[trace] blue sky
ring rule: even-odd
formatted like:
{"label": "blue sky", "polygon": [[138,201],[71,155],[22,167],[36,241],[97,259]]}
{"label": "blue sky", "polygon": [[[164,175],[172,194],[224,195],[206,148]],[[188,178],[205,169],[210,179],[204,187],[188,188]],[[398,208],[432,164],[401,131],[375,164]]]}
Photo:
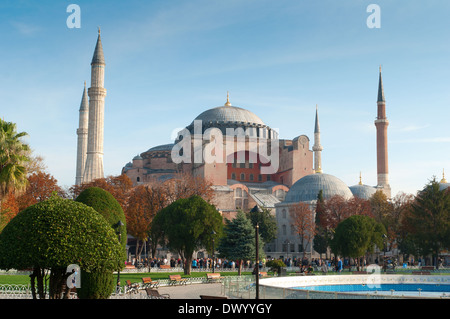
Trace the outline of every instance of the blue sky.
{"label": "blue sky", "polygon": [[[229,90],[231,103],[254,112],[268,125],[279,130],[280,137],[290,139],[305,133],[313,141],[315,107],[318,103],[321,129],[322,161],[324,172],[337,176],[350,186],[358,183],[360,171],[365,184],[376,185],[376,150],[375,127],[378,69],[381,64],[387,107],[390,181],[393,195],[401,191],[413,194],[435,176],[440,180],[444,168],[450,180],[450,46],[449,1],[371,1],[217,0],[103,1],[10,1],[0,2],[0,71],[0,117],[18,124],[18,130],[29,133],[27,141],[37,154],[43,156],[49,172],[63,185],[71,186],[75,179],[78,114],[84,80],[90,85],[90,64],[97,36],[97,26],[101,27],[102,40],[106,63],[106,86],[104,159],[105,175],[119,175],[122,167],[136,155],[154,146],[172,142],[173,132],[187,125],[204,110],[224,104]],[[81,28],[68,28],[66,7],[73,2],[81,8]],[[368,28],[366,21],[370,14],[366,10],[371,3],[380,5],[381,28]]]}

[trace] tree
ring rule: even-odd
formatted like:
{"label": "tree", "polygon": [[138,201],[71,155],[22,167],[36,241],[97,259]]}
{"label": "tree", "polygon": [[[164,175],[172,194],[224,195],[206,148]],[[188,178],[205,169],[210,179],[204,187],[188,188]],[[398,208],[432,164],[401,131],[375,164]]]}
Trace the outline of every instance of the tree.
{"label": "tree", "polygon": [[213,199],[214,193],[211,187],[212,183],[206,180],[200,176],[194,176],[189,173],[179,173],[172,178],[164,182],[163,184],[166,189],[169,204],[181,198],[188,198],[195,195],[200,197],[209,202]]}
{"label": "tree", "polygon": [[126,211],[127,225],[128,233],[137,239],[136,248],[136,256],[139,260],[143,245],[139,246],[140,241],[145,243],[149,237],[152,238],[151,244],[152,250],[152,256],[154,257],[160,233],[155,226],[153,234],[151,234],[151,227],[153,219],[159,211],[167,205],[168,199],[168,195],[165,188],[160,182],[147,185],[140,185],[133,188],[130,192],[129,198]]}
{"label": "tree", "polygon": [[17,189],[22,189],[26,184],[26,172],[25,163],[30,159],[28,157],[30,149],[28,145],[22,141],[22,138],[28,135],[26,132],[17,133],[15,123],[5,121],[0,118],[0,199],[11,191],[13,192]]}
{"label": "tree", "polygon": [[16,216],[19,211],[19,207],[17,203],[16,198],[13,192],[9,192],[3,199],[0,210],[0,232],[2,231],[4,227],[8,224],[10,220]]}
{"label": "tree", "polygon": [[[127,229],[125,215],[119,203],[110,193],[103,189],[98,187],[91,187],[82,191],[76,200],[95,209],[100,215],[104,217],[108,224],[110,225],[117,235],[120,235],[122,250],[122,257],[120,261],[120,265],[124,265],[126,258]],[[80,289],[77,290],[78,296],[82,299],[106,299],[111,293],[110,288],[113,283],[113,274],[111,270],[100,267],[90,271],[81,270],[81,276],[83,279],[83,284]],[[123,226],[118,230],[118,221],[122,222]]]}
{"label": "tree", "polygon": [[190,274],[193,255],[194,251],[204,248],[212,247],[213,231],[220,236],[223,226],[222,217],[215,207],[204,200],[199,196],[195,195],[188,198],[182,198],[177,200],[157,213],[152,222],[152,230],[154,226],[163,233],[169,249],[178,253],[181,257],[185,265],[184,270],[185,274]]}
{"label": "tree", "polygon": [[19,205],[19,210],[23,210],[29,206],[50,198],[55,191],[61,196],[65,195],[62,189],[58,184],[57,180],[51,175],[42,171],[37,172],[32,174],[27,177],[28,182],[25,191],[17,197],[17,201]]}
{"label": "tree", "polygon": [[[309,204],[301,202],[294,204],[290,207],[289,211],[292,224],[296,233],[300,236],[302,248],[309,245],[314,237],[316,229],[312,210],[310,208]],[[303,255],[304,257],[306,252],[303,248]]]}
{"label": "tree", "polygon": [[450,248],[450,196],[448,192],[440,190],[439,183],[433,180],[426,185],[422,191],[418,193],[411,207],[411,213],[407,218],[407,222],[411,231],[410,237],[416,245],[421,251],[424,256],[431,254],[437,258],[442,250]]}
{"label": "tree", "polygon": [[374,251],[373,250],[376,244],[379,248],[383,244],[383,240],[382,236],[385,232],[385,228],[381,223],[377,223],[373,218],[365,215],[353,215],[339,223],[336,229],[333,240],[331,242],[331,248],[336,255],[347,256],[353,258],[357,258],[358,262],[358,270],[359,268],[359,258],[365,255],[366,252]]}
{"label": "tree", "polygon": [[124,211],[126,211],[126,207],[128,200],[129,192],[132,187],[132,182],[128,176],[124,174],[117,176],[107,176],[106,178],[102,178],[96,179],[88,183],[85,183],[81,185],[74,185],[70,187],[69,192],[72,198],[75,198],[84,190],[91,187],[98,187],[103,189],[109,192],[119,203]]}
{"label": "tree", "polygon": [[[241,275],[243,260],[252,260],[256,259],[256,246],[255,229],[250,220],[243,212],[239,211],[234,219],[225,221],[224,234],[219,243],[218,250],[221,257],[231,260],[239,261],[238,275]],[[260,258],[263,258],[265,254],[263,249],[264,243],[262,240],[260,234],[259,243],[259,249],[258,253]]]}
{"label": "tree", "polygon": [[[46,291],[44,283],[49,279],[49,296],[53,299],[60,298],[63,293],[63,288],[70,273],[67,273],[67,267],[74,264],[78,265],[82,270],[92,271],[98,268],[106,269],[110,271],[118,270],[123,253],[118,241],[117,235],[104,218],[91,207],[75,201],[54,196],[49,199],[31,206],[20,212],[6,226],[0,236],[0,269],[34,269],[30,276],[33,298],[36,298],[36,286],[40,298],[45,298]],[[63,294],[67,296],[68,290]]]}
{"label": "tree", "polygon": [[328,236],[326,228],[320,223],[323,219],[324,209],[324,203],[323,192],[324,191],[320,190],[317,198],[315,210],[315,234],[313,241],[313,249],[321,255],[326,254],[328,247],[328,239],[327,241]]}
{"label": "tree", "polygon": [[250,210],[247,215],[251,221],[254,228],[258,223],[259,228],[259,232],[261,235],[262,240],[266,243],[268,243],[275,239],[277,234],[277,225],[275,216],[271,214],[269,209],[263,207],[261,210]]}

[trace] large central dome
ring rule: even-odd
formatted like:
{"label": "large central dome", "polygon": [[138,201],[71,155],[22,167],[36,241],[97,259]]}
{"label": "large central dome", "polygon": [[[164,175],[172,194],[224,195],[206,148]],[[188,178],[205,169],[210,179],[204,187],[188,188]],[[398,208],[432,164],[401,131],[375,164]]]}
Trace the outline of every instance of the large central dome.
{"label": "large central dome", "polygon": [[261,119],[251,111],[239,107],[231,106],[220,106],[204,111],[194,119],[199,120],[206,122],[229,123],[243,123],[265,125]]}
{"label": "large central dome", "polygon": [[227,135],[227,129],[233,129],[233,135],[235,129],[242,128],[248,136],[258,137],[271,139],[278,138],[278,133],[265,124],[259,117],[252,112],[243,108],[231,105],[231,104],[227,95],[227,102],[222,106],[215,107],[207,110],[198,115],[187,128],[191,133],[200,132],[194,129],[194,125],[201,125],[201,132],[203,133],[210,128],[217,128],[221,130],[223,135]]}

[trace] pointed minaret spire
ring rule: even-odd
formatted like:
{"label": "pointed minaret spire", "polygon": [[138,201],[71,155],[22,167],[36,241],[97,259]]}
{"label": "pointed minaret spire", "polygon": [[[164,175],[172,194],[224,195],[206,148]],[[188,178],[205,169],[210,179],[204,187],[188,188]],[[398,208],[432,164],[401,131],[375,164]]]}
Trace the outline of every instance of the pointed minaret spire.
{"label": "pointed minaret spire", "polygon": [[385,102],[384,90],[383,88],[382,77],[381,70],[381,66],[380,64],[379,71],[379,80],[378,93],[378,97],[377,102]]}
{"label": "pointed minaret spire", "polygon": [[98,37],[91,65],[91,86],[88,90],[89,100],[89,118],[87,154],[85,168],[83,175],[83,183],[87,183],[95,179],[102,178],[104,177],[103,166],[103,153],[104,131],[104,113],[106,90],[104,87],[105,63],[99,29],[98,32]]}
{"label": "pointed minaret spire", "polygon": [[84,88],[81,102],[79,112],[79,127],[77,130],[78,139],[77,148],[77,156],[76,175],[76,179],[75,184],[80,186],[83,182],[83,174],[85,167],[86,155],[87,151],[88,129],[88,124],[89,106],[88,97],[86,89],[86,82],[84,82]]}
{"label": "pointed minaret spire", "polygon": [[321,156],[321,152],[323,148],[320,143],[320,129],[318,115],[318,107],[316,104],[315,128],[314,133],[314,144],[312,150],[313,148],[314,154],[314,169],[315,173],[322,173]]}
{"label": "pointed minaret spire", "polygon": [[378,90],[377,109],[377,117],[375,121],[376,130],[377,158],[377,187],[383,190],[383,191],[389,199],[391,196],[391,189],[389,184],[388,163],[388,153],[387,130],[389,122],[386,116],[386,106],[383,87],[381,71],[381,67],[380,65],[379,82]]}
{"label": "pointed minaret spire", "polygon": [[100,33],[100,26],[98,29],[98,37],[96,45],[94,52],[93,58],[91,62],[91,66],[93,64],[105,64],[105,62],[102,45]]}

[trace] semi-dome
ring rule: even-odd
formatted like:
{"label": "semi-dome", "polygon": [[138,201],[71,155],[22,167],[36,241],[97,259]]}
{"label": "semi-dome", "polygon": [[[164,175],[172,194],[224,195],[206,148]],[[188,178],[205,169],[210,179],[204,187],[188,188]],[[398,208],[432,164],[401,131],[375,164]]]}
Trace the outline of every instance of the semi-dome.
{"label": "semi-dome", "polygon": [[294,183],[286,195],[285,200],[287,202],[308,202],[317,200],[318,193],[321,189],[325,200],[337,195],[344,197],[342,198],[349,199],[353,197],[352,193],[348,186],[343,181],[332,175],[320,173],[305,176]]}
{"label": "semi-dome", "polygon": [[371,198],[374,193],[375,195],[375,193],[377,189],[374,187],[367,185],[361,184],[357,184],[359,185],[354,185],[349,187],[349,188],[354,196],[359,198],[367,200]]}

